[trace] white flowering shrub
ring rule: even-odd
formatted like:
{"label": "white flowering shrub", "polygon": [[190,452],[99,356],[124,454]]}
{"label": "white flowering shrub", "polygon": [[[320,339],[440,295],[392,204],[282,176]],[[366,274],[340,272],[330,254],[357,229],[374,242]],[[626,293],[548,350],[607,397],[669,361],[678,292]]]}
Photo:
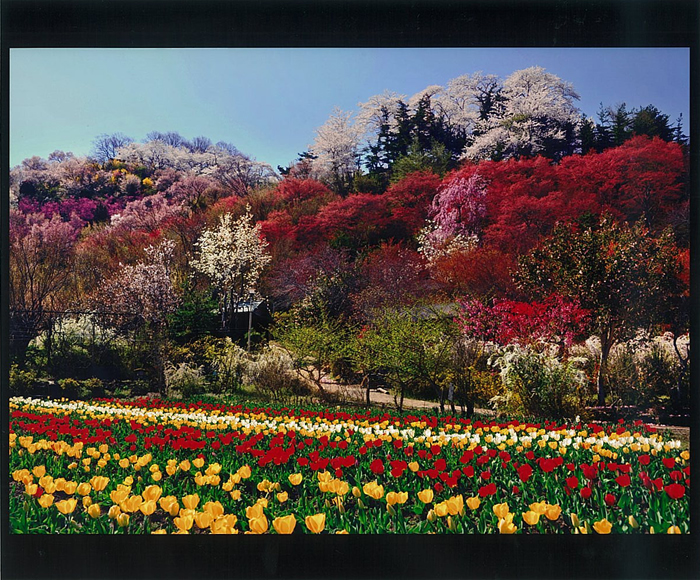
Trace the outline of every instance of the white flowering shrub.
{"label": "white flowering shrub", "polygon": [[478,244],[478,237],[474,235],[460,233],[456,234],[448,234],[444,228],[432,221],[428,219],[428,225],[420,230],[417,236],[418,246],[418,251],[427,261],[429,265],[432,265],[440,259],[444,258],[456,252],[465,252],[474,249]]}
{"label": "white flowering shrub", "polygon": [[286,400],[291,397],[303,396],[309,392],[308,386],[299,377],[295,371],[294,362],[292,358],[286,350],[271,343],[264,349],[251,361],[246,366],[243,377],[245,383],[254,387],[257,392],[270,399],[276,401]]}
{"label": "white flowering shrub", "polygon": [[584,401],[583,394],[588,382],[586,374],[571,360],[562,360],[553,355],[553,351],[536,352],[518,345],[510,345],[504,349],[500,355],[492,359],[492,364],[500,370],[501,379],[507,393],[493,402],[511,412],[524,412],[531,415],[555,418],[570,418],[580,413]]}
{"label": "white flowering shrub", "polygon": [[202,366],[194,366],[187,363],[180,363],[177,367],[170,362],[165,363],[164,373],[166,390],[166,396],[170,398],[185,398],[205,392],[207,385]]}

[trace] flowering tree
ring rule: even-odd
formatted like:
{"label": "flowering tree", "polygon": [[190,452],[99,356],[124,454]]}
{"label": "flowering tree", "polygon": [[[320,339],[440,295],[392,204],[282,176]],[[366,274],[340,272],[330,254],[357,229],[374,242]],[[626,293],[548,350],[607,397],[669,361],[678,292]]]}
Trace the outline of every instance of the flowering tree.
{"label": "flowering tree", "polygon": [[521,287],[537,294],[556,292],[566,298],[580,300],[581,306],[590,311],[593,326],[601,341],[601,352],[597,380],[599,405],[605,405],[607,363],[612,346],[642,328],[663,321],[672,307],[673,298],[684,291],[678,275],[680,268],[672,232],[668,230],[658,237],[652,237],[642,223],[631,226],[625,223],[617,223],[608,215],[604,215],[594,227],[579,230],[573,226],[559,225],[553,234],[521,261],[518,279]]}
{"label": "flowering tree", "polygon": [[169,316],[177,310],[181,299],[174,289],[171,273],[171,267],[175,244],[172,240],[165,240],[157,246],[149,246],[144,250],[146,259],[134,265],[122,265],[118,272],[99,289],[93,300],[93,306],[104,313],[111,326],[121,333],[144,332],[155,380],[161,391],[165,388],[164,373],[165,364],[164,349]]}
{"label": "flowering tree", "polygon": [[476,172],[469,178],[459,176],[449,179],[440,188],[432,203],[432,209],[433,219],[438,226],[441,235],[447,237],[461,234],[465,236],[479,235],[482,225],[482,221],[486,214],[486,206],[485,201],[487,192],[486,181]]}
{"label": "flowering tree", "polygon": [[506,80],[499,95],[503,98],[503,105],[479,123],[475,130],[476,137],[463,153],[465,157],[473,159],[503,158],[533,155],[540,153],[549,157],[560,156],[570,146],[574,130],[580,119],[580,114],[574,103],[579,97],[570,84],[540,67],[532,67],[512,73]]}
{"label": "flowering tree", "polygon": [[[171,268],[175,244],[172,240],[165,240],[157,246],[149,246],[144,250],[146,259],[133,265],[122,265],[118,273],[105,284],[100,293],[100,308],[113,311],[134,314],[139,326],[146,325],[157,331],[166,326],[168,315],[174,312],[179,304],[179,299],[172,284]],[[127,316],[125,320],[134,320]],[[115,325],[120,326],[119,322]]]}
{"label": "flowering tree", "polygon": [[230,213],[224,214],[220,219],[218,227],[204,231],[195,245],[199,252],[199,257],[190,262],[194,269],[208,277],[220,293],[220,301],[225,322],[227,306],[227,297],[232,305],[235,292],[240,299],[247,290],[251,290],[256,286],[261,273],[271,260],[267,248],[269,243],[261,236],[259,224],[252,224],[252,216],[249,205],[246,213],[234,222]]}
{"label": "flowering tree", "polygon": [[310,148],[310,152],[316,157],[313,161],[313,165],[327,182],[339,193],[344,194],[349,191],[353,175],[359,168],[359,147],[361,136],[361,129],[352,122],[352,113],[342,111],[336,108],[325,124],[318,129],[315,141]]}
{"label": "flowering tree", "polygon": [[11,338],[10,345],[13,354],[23,360],[26,346],[47,324],[45,311],[60,308],[70,299],[67,292],[71,285],[75,243],[77,236],[76,229],[64,221],[57,214],[48,220],[41,214],[22,215],[18,210],[11,210],[9,234],[9,291]]}

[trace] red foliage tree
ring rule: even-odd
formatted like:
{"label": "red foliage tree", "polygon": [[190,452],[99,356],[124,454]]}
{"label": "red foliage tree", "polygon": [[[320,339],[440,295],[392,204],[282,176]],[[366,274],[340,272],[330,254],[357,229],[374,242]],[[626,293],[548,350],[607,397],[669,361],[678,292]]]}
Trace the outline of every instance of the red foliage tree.
{"label": "red foliage tree", "polygon": [[428,216],[432,201],[436,194],[441,182],[440,177],[430,172],[416,172],[408,175],[390,187],[384,195],[387,200],[388,206],[391,212],[393,225],[398,231],[402,230],[405,236],[413,236],[423,227]]}

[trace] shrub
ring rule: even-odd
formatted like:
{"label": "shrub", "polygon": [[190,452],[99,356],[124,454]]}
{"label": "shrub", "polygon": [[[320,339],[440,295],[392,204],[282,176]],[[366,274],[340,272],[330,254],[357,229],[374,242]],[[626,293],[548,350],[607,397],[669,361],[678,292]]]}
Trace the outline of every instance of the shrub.
{"label": "shrub", "polygon": [[493,363],[500,369],[502,381],[507,393],[495,402],[504,403],[506,411],[554,418],[573,417],[579,414],[583,407],[582,390],[587,381],[585,374],[577,367],[574,361],[563,361],[544,352],[539,353],[517,346],[510,346]]}
{"label": "shrub", "polygon": [[32,370],[24,369],[20,369],[17,364],[12,364],[10,369],[9,378],[9,388],[11,396],[26,396],[30,394],[38,378],[36,373]]}
{"label": "shrub", "polygon": [[167,362],[164,369],[166,388],[166,396],[174,398],[187,398],[204,392],[207,384],[203,371],[203,366],[195,367],[185,363],[180,363],[176,368],[172,363]]}
{"label": "shrub", "polygon": [[233,342],[228,336],[224,339],[220,339],[210,342],[209,346],[205,349],[205,356],[211,369],[214,382],[218,392],[232,392],[238,390],[241,385],[244,370],[248,360],[246,351]]}
{"label": "shrub", "polygon": [[81,384],[78,380],[68,377],[70,378],[65,378],[58,381],[59,386],[61,390],[62,396],[71,399],[78,398]]}
{"label": "shrub", "polygon": [[254,360],[246,365],[244,375],[244,381],[255,388],[256,392],[274,401],[281,401],[291,397],[296,398],[309,394],[309,387],[299,378],[294,369],[294,362],[290,355],[283,349],[274,345],[268,345]]}

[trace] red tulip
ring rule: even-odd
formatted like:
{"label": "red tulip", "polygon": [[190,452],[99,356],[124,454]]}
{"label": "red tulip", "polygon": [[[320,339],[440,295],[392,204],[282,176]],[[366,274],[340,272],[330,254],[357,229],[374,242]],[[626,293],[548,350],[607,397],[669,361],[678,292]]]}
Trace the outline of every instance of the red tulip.
{"label": "red tulip", "polygon": [[611,507],[615,505],[617,501],[617,498],[612,494],[609,493],[604,496],[604,500],[607,505]]}
{"label": "red tulip", "polygon": [[579,479],[575,476],[573,476],[566,479],[566,483],[569,488],[573,489],[577,489],[579,484]]}
{"label": "red tulip", "polygon": [[517,469],[518,475],[521,481],[524,483],[528,481],[532,474],[532,467],[528,464],[524,464]]}
{"label": "red tulip", "polygon": [[370,470],[375,474],[380,474],[384,473],[384,465],[381,459],[377,458],[370,463]]}
{"label": "red tulip", "polygon": [[685,488],[682,484],[673,483],[663,487],[669,497],[672,499],[678,499],[682,498],[685,494]]}
{"label": "red tulip", "polygon": [[590,487],[584,487],[580,490],[580,494],[583,499],[587,499],[591,497],[592,491]]}
{"label": "red tulip", "polygon": [[630,476],[626,474],[624,474],[619,476],[614,480],[622,487],[627,487],[630,485],[631,481]]}

